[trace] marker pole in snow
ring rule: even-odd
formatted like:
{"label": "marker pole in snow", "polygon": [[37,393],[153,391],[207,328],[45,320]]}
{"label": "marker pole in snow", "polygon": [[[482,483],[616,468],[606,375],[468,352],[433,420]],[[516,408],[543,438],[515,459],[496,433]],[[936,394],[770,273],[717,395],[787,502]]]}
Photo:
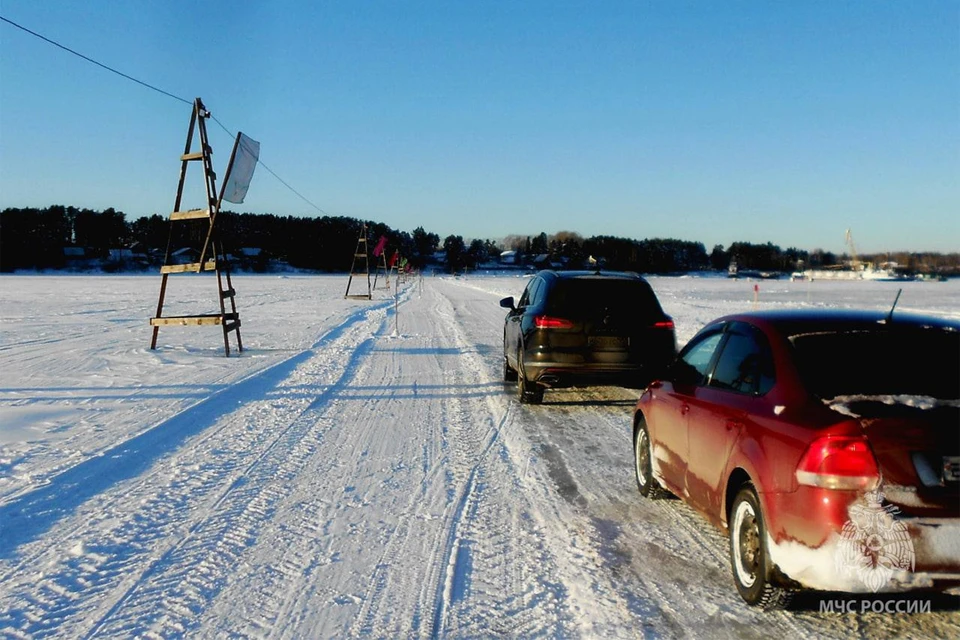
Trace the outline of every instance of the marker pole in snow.
{"label": "marker pole in snow", "polygon": [[395,324],[394,335],[395,337],[399,336],[399,327],[398,304],[399,275],[395,280],[395,293],[394,300],[395,304],[394,308],[395,314]]}
{"label": "marker pole in snow", "polygon": [[759,289],[759,284],[755,284],[754,287],[754,295],[753,310],[756,311],[758,307]]}

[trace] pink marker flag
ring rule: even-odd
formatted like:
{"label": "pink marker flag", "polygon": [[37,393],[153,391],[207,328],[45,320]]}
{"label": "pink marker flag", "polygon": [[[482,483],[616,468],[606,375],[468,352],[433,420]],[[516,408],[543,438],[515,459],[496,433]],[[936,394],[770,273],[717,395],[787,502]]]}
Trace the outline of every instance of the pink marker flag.
{"label": "pink marker flag", "polygon": [[382,235],[379,241],[374,250],[373,255],[378,258],[383,252],[385,248],[387,243],[387,238]]}

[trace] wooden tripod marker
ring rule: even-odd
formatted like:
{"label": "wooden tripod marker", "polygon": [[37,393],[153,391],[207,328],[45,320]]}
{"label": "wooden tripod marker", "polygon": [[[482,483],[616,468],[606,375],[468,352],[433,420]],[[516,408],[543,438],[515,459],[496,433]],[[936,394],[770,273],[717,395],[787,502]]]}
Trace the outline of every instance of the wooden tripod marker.
{"label": "wooden tripod marker", "polygon": [[[156,315],[149,321],[153,327],[151,349],[156,349],[159,327],[168,325],[189,326],[220,325],[223,331],[225,355],[230,355],[229,332],[235,332],[239,352],[243,350],[240,329],[241,324],[235,301],[235,293],[222,245],[214,236],[214,224],[224,193],[216,194],[216,176],[212,164],[212,150],[207,139],[206,120],[210,115],[199,97],[195,99],[184,151],[181,157],[181,169],[174,210],[170,215],[171,231],[161,272],[162,277]],[[169,274],[178,273],[199,273],[204,271],[216,271],[218,285],[220,313],[173,316],[162,316]],[[195,263],[171,264],[171,242],[173,238],[173,224],[185,221],[207,221],[207,227],[204,241],[199,253],[199,261]],[[203,209],[180,210],[188,164],[196,161],[202,162],[206,192],[207,207]],[[238,133],[228,167],[224,185],[228,182],[241,134]],[[199,134],[200,150],[196,152],[191,150],[195,127]],[[230,300],[230,312],[226,307],[226,300]]]}
{"label": "wooden tripod marker", "polygon": [[[357,299],[372,299],[372,289],[370,277],[368,245],[367,240],[367,227],[364,221],[360,234],[352,263],[344,298]],[[359,275],[361,273],[365,273],[367,284],[367,292],[364,294],[350,294],[350,288],[355,274]],[[362,270],[357,266],[360,261],[363,263]]]}

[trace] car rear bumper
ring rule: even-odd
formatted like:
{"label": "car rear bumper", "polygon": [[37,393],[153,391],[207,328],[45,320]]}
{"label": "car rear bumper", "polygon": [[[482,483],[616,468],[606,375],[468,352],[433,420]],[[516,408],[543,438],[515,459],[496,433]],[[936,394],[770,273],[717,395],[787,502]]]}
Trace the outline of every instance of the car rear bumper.
{"label": "car rear bumper", "polygon": [[954,522],[947,524],[905,520],[901,522],[909,533],[900,540],[891,532],[880,548],[868,537],[852,540],[841,533],[835,534],[818,548],[810,548],[795,541],[783,540],[777,542],[768,537],[768,546],[771,559],[776,568],[774,580],[786,585],[801,586],[809,589],[855,593],[890,592],[935,588],[941,585],[953,586],[960,583],[960,556],[955,549],[960,539],[960,523]]}
{"label": "car rear bumper", "polygon": [[554,388],[576,386],[591,386],[614,385],[632,386],[645,385],[653,369],[643,365],[627,363],[584,363],[574,364],[546,361],[526,362],[523,365],[528,379],[546,387]]}
{"label": "car rear bumper", "polygon": [[796,584],[811,589],[859,593],[900,591],[936,587],[938,583],[960,584],[960,518],[903,517],[893,505],[870,503],[855,493],[803,487],[795,492],[765,495],[766,507],[774,517],[768,520],[768,545],[771,559],[776,568],[774,579],[784,584]]}

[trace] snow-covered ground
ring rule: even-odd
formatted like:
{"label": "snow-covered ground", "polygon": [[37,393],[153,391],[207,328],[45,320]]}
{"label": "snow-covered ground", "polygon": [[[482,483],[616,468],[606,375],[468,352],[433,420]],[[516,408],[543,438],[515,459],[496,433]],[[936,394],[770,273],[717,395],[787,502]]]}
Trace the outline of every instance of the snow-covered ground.
{"label": "snow-covered ground", "polygon": [[[373,301],[344,300],[345,276],[235,276],[245,352],[225,359],[218,327],[161,327],[157,351],[148,348],[160,276],[14,276],[0,276],[0,635],[7,637],[491,637],[865,637],[959,637],[956,598],[935,598],[932,614],[819,613],[820,595],[802,599],[793,611],[765,613],[744,606],[733,587],[724,538],[679,501],[649,502],[637,495],[631,468],[630,416],[638,392],[616,388],[547,392],[544,406],[520,406],[500,380],[502,320],[499,297],[519,294],[527,281],[517,276],[422,279],[401,288],[398,317],[390,294],[381,288]],[[653,277],[649,280],[676,323],[681,345],[707,320],[746,309],[801,306],[888,308],[902,287],[898,308],[960,318],[960,283],[830,283]],[[217,304],[213,276],[171,276],[165,315],[207,312]]]}

